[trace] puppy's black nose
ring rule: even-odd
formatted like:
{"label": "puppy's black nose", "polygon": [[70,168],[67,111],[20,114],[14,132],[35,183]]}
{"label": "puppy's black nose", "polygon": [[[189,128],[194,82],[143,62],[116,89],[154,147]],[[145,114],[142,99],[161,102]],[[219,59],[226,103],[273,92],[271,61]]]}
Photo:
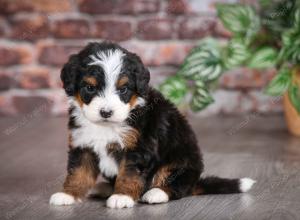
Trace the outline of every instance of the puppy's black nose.
{"label": "puppy's black nose", "polygon": [[110,110],[101,109],[100,111],[100,115],[104,118],[108,118],[111,117],[113,112]]}

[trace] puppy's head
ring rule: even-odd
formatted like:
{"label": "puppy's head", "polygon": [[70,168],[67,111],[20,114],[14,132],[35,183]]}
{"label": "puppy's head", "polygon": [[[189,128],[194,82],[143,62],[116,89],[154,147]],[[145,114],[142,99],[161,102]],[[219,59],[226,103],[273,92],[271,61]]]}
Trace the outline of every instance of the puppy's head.
{"label": "puppy's head", "polygon": [[138,56],[128,51],[113,43],[91,43],[79,53],[71,56],[69,60],[64,66],[61,73],[61,77],[65,91],[72,101],[73,105],[78,108],[89,121],[96,123],[104,123],[108,122],[117,123],[121,123],[127,119],[131,111],[137,106],[143,104],[144,99],[147,95],[150,76],[149,71],[147,70]]}

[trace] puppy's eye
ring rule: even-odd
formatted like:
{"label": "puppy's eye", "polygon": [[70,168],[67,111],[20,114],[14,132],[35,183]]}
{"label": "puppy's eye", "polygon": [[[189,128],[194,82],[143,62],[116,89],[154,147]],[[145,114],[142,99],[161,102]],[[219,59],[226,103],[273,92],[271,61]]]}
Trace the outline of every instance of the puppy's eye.
{"label": "puppy's eye", "polygon": [[124,87],[118,90],[119,94],[123,94],[122,95],[126,94],[128,90],[127,87]]}
{"label": "puppy's eye", "polygon": [[88,85],[87,84],[86,89],[87,91],[91,93],[95,91],[96,90],[94,86]]}

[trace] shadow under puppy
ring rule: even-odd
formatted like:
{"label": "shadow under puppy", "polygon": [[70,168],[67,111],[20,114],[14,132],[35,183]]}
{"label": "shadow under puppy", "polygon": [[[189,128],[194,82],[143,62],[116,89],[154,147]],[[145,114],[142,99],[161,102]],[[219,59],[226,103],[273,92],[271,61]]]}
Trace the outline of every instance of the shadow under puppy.
{"label": "shadow under puppy", "polygon": [[176,107],[164,98],[159,92],[148,86],[150,76],[149,72],[138,56],[113,43],[105,42],[101,43],[91,43],[77,54],[71,56],[69,60],[64,66],[61,73],[61,77],[65,91],[69,99],[69,144],[68,173],[63,186],[63,192],[54,193],[50,199],[50,204],[57,205],[69,205],[84,198],[90,189],[95,186],[98,175],[105,177],[113,187],[113,193],[107,200],[106,205],[111,208],[118,208],[133,207],[136,201],[141,201],[148,203],[161,203],[191,195],[246,192],[250,189],[255,181],[248,178],[238,179],[227,179],[215,177],[200,178],[203,168],[202,156],[198,147],[196,137],[185,118],[180,114]]}

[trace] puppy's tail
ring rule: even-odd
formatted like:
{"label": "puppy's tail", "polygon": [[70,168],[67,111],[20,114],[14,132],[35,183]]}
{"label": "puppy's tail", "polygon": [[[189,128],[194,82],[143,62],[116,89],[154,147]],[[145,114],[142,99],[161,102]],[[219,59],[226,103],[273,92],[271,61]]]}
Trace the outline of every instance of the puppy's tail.
{"label": "puppy's tail", "polygon": [[210,177],[200,178],[194,189],[192,193],[193,195],[212,194],[223,194],[240,193],[249,191],[252,187],[253,185],[256,181],[249,178],[233,179],[222,178],[211,176]]}

